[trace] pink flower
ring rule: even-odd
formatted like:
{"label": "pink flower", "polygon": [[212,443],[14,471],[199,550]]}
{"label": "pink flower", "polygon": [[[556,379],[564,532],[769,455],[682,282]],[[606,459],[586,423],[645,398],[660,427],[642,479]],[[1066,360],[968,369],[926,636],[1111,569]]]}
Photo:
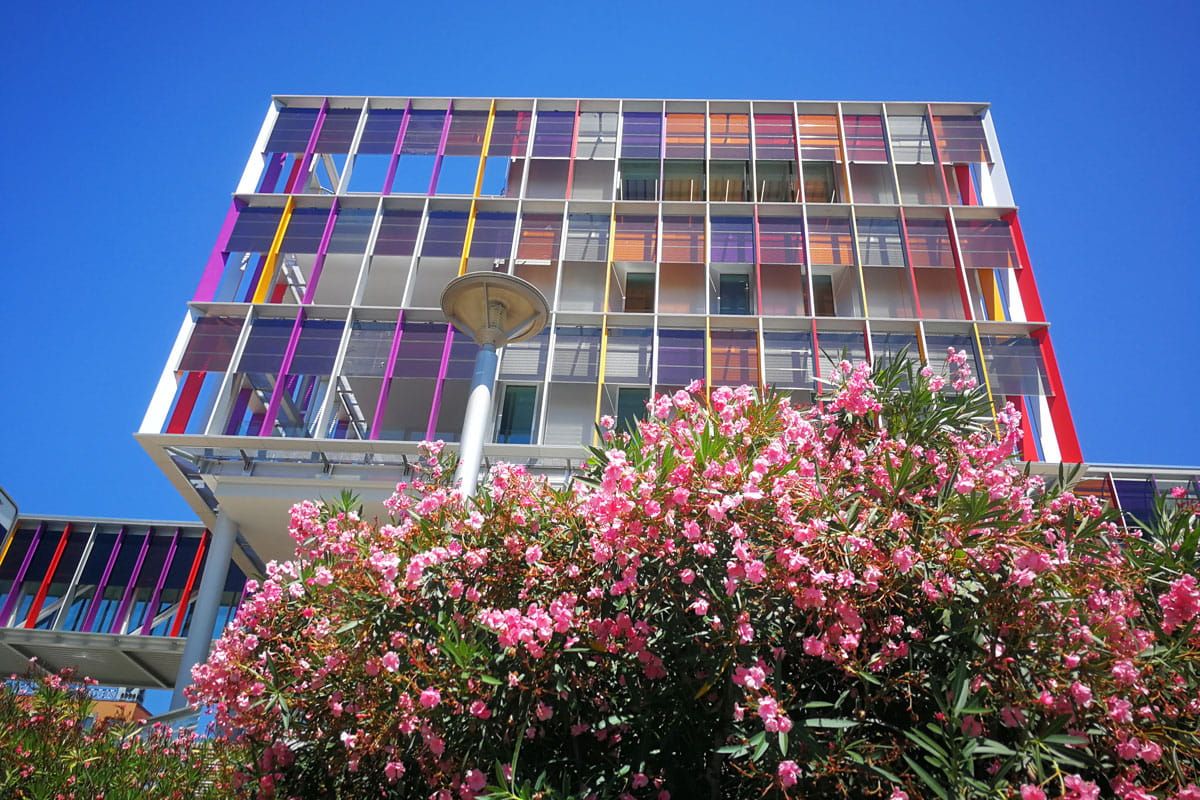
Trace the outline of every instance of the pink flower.
{"label": "pink flower", "polygon": [[963,718],[961,725],[962,732],[969,737],[979,737],[983,735],[984,729],[982,724],[976,716],[968,715]]}
{"label": "pink flower", "polygon": [[1169,634],[1188,623],[1200,613],[1200,591],[1197,587],[1197,581],[1194,575],[1188,574],[1172,582],[1168,591],[1159,597],[1159,603],[1163,610],[1163,630]]}
{"label": "pink flower", "polygon": [[476,769],[472,769],[467,771],[464,777],[467,785],[470,790],[474,792],[478,792],[484,788],[486,784],[486,778],[483,772]]}
{"label": "pink flower", "polygon": [[1070,686],[1070,692],[1072,697],[1078,705],[1086,708],[1092,702],[1093,694],[1090,688],[1077,681]]}
{"label": "pink flower", "polygon": [[388,650],[383,656],[381,660],[382,666],[389,672],[394,672],[400,667],[400,660],[397,654],[393,651]]}
{"label": "pink flower", "polygon": [[553,717],[553,709],[539,700],[535,708],[535,713],[538,719],[542,721],[546,721]]}
{"label": "pink flower", "polygon": [[437,706],[441,701],[441,696],[439,690],[432,688],[427,688],[420,693],[419,700],[420,704],[426,708],[432,708]]}
{"label": "pink flower", "polygon": [[1046,795],[1043,789],[1036,785],[1030,784],[1023,784],[1020,788],[1020,794],[1021,800],[1046,800]]}
{"label": "pink flower", "polygon": [[397,761],[388,761],[385,767],[385,775],[389,783],[395,783],[406,772],[403,764]]}
{"label": "pink flower", "polygon": [[1077,774],[1072,774],[1065,777],[1063,781],[1066,791],[1063,796],[1063,800],[1099,800],[1099,788],[1095,783],[1085,780]]}
{"label": "pink flower", "polygon": [[474,700],[469,707],[469,713],[474,716],[480,719],[487,719],[491,717],[491,711],[482,700]]}
{"label": "pink flower", "polygon": [[900,789],[895,788],[889,798],[889,800],[909,800],[907,793]]}
{"label": "pink flower", "polygon": [[909,547],[905,546],[893,552],[892,556],[892,560],[902,574],[910,571],[916,562],[917,558],[915,552]]}
{"label": "pink flower", "polygon": [[796,762],[789,760],[780,762],[777,772],[781,785],[785,788],[796,785],[800,774],[800,769]]}
{"label": "pink flower", "polygon": [[542,560],[542,549],[536,544],[526,548],[524,555],[525,561],[529,564],[535,564]]}

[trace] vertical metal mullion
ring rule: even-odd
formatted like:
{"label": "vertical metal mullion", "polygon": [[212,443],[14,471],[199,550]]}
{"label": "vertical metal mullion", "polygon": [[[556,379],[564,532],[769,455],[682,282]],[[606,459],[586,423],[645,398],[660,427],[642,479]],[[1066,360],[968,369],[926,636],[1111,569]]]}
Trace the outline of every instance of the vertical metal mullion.
{"label": "vertical metal mullion", "polygon": [[364,97],[359,119],[348,150],[346,163],[335,189],[335,195],[342,195],[346,192],[357,156],[357,151],[367,122],[369,101]]}

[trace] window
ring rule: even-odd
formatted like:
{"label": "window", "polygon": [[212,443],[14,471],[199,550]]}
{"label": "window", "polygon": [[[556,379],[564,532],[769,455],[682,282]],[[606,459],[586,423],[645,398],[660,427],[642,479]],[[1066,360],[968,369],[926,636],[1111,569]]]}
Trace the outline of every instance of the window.
{"label": "window", "polygon": [[629,273],[626,279],[626,287],[624,307],[625,312],[653,312],[654,308],[655,282],[655,277],[653,273]]}
{"label": "window", "polygon": [[836,307],[835,303],[832,276],[826,275],[813,275],[814,308],[816,316],[826,316],[831,317],[836,316]]}
{"label": "window", "polygon": [[500,443],[521,444],[532,444],[537,392],[537,386],[510,385],[505,388],[504,397],[496,430],[495,440]]}
{"label": "window", "polygon": [[749,276],[742,274],[720,274],[719,279],[719,286],[718,297],[720,314],[737,315],[746,315],[751,313],[750,306],[750,297]]}
{"label": "window", "polygon": [[623,387],[618,390],[616,422],[618,431],[635,431],[637,422],[645,418],[646,414],[646,405],[649,399],[649,388],[633,388]]}

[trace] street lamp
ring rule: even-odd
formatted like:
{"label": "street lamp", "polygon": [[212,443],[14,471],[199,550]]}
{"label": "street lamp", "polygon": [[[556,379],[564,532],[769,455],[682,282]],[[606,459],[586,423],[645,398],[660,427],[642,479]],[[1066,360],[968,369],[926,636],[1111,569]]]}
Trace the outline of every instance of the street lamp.
{"label": "street lamp", "polygon": [[485,437],[492,406],[492,394],[498,366],[497,348],[536,336],[545,326],[549,312],[547,301],[540,291],[529,282],[506,273],[477,272],[463,275],[451,280],[441,295],[441,307],[447,319],[455,328],[471,337],[480,347],[475,362],[461,436],[459,463],[454,478],[464,498],[475,494]]}

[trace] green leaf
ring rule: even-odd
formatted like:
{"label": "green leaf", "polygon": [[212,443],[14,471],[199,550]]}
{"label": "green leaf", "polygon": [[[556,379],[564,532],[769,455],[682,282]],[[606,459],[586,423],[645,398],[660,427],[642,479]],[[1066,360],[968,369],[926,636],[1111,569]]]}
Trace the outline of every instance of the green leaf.
{"label": "green leaf", "polygon": [[927,786],[932,790],[943,800],[949,800],[949,795],[946,789],[939,784],[930,774],[913,759],[905,754],[903,758]]}
{"label": "green leaf", "polygon": [[839,718],[825,718],[817,717],[815,718],[809,718],[804,721],[805,726],[819,728],[844,729],[858,726],[860,723],[854,720]]}

